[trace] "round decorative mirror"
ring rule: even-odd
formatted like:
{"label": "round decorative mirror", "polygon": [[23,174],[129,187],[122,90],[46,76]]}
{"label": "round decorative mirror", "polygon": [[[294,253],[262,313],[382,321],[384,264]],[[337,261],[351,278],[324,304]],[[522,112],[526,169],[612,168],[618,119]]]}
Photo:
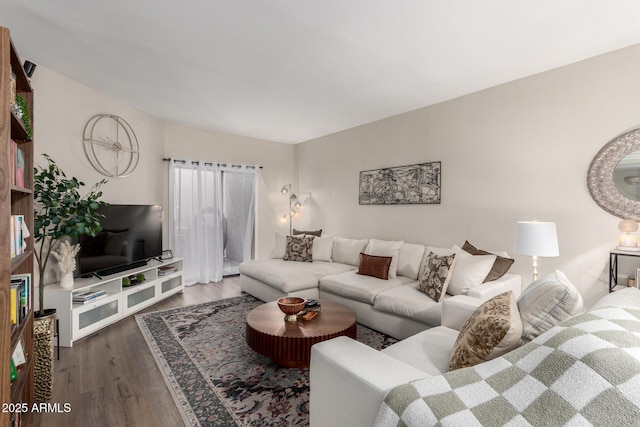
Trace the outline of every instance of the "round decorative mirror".
{"label": "round decorative mirror", "polygon": [[587,184],[589,192],[596,203],[607,212],[624,219],[640,220],[640,129],[634,129],[615,138],[606,144],[596,155],[590,165],[587,176]]}

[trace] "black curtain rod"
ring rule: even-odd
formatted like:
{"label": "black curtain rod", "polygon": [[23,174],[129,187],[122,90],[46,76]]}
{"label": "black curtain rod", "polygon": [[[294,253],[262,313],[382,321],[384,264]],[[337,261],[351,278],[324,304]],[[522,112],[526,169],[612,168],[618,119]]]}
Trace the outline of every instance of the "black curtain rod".
{"label": "black curtain rod", "polygon": [[[229,166],[231,167],[242,168],[243,166],[246,168],[254,169],[257,167],[254,165],[237,165],[233,164],[229,165],[226,163],[214,163],[216,164],[214,165],[225,167]],[[173,161],[177,163],[180,163],[185,164],[186,160],[177,159],[173,159]],[[204,162],[203,164],[206,166],[213,166],[214,164],[213,162]],[[191,161],[192,164],[196,164],[197,165],[201,163],[198,161]],[[161,160],[166,161],[171,161],[172,159],[168,158],[164,158]],[[263,166],[258,166],[258,168],[263,169]]]}

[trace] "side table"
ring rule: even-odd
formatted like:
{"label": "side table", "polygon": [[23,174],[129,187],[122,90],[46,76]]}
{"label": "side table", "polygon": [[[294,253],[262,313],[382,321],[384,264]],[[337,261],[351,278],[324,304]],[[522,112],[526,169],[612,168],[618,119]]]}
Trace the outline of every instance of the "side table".
{"label": "side table", "polygon": [[640,251],[627,251],[618,249],[614,249],[610,251],[609,270],[609,293],[613,292],[613,289],[618,285],[617,281],[618,267],[618,256],[640,257]]}

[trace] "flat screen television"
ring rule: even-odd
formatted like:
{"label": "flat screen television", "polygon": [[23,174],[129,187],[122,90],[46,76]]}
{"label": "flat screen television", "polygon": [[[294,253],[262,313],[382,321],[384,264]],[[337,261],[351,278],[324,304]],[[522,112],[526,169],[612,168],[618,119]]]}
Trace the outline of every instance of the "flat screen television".
{"label": "flat screen television", "polygon": [[77,274],[84,277],[94,275],[105,276],[145,265],[149,259],[160,257],[162,253],[162,207],[158,205],[125,205],[114,204],[100,208],[99,212],[105,216],[101,220],[102,231],[94,237],[83,235],[79,237],[80,250],[78,256],[78,265]]}

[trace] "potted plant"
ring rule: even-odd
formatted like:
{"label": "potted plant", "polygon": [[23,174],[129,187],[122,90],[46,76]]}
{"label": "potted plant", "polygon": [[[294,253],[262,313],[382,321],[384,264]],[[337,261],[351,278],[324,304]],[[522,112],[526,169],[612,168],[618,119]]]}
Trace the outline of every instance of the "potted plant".
{"label": "potted plant", "polygon": [[42,154],[48,163],[46,167],[38,166],[34,169],[34,241],[41,244],[35,252],[39,275],[39,315],[44,316],[44,277],[49,258],[53,249],[61,238],[66,237],[75,238],[84,234],[94,236],[102,230],[100,219],[104,216],[96,211],[102,206],[108,206],[105,202],[99,200],[102,195],[98,188],[106,182],[104,179],[94,185],[86,195],[82,196],[79,190],[86,184],[74,177],[69,179],[50,156]]}
{"label": "potted plant", "polygon": [[[94,236],[103,229],[100,224],[102,215],[96,210],[108,204],[99,200],[102,195],[98,188],[106,182],[104,179],[94,185],[86,195],[81,195],[79,191],[85,184],[74,177],[69,179],[50,156],[43,154],[47,162],[47,167],[38,166],[34,168],[34,241],[39,244],[34,250],[39,274],[39,310],[35,315],[34,330],[35,376],[35,400],[41,402],[50,398],[53,386],[53,341],[55,318],[55,309],[45,310],[44,299],[45,273],[52,250],[60,240],[66,237],[74,238],[84,234]],[[75,267],[75,263],[68,259],[71,253],[76,249],[65,244],[57,255],[64,257],[66,269]]]}

